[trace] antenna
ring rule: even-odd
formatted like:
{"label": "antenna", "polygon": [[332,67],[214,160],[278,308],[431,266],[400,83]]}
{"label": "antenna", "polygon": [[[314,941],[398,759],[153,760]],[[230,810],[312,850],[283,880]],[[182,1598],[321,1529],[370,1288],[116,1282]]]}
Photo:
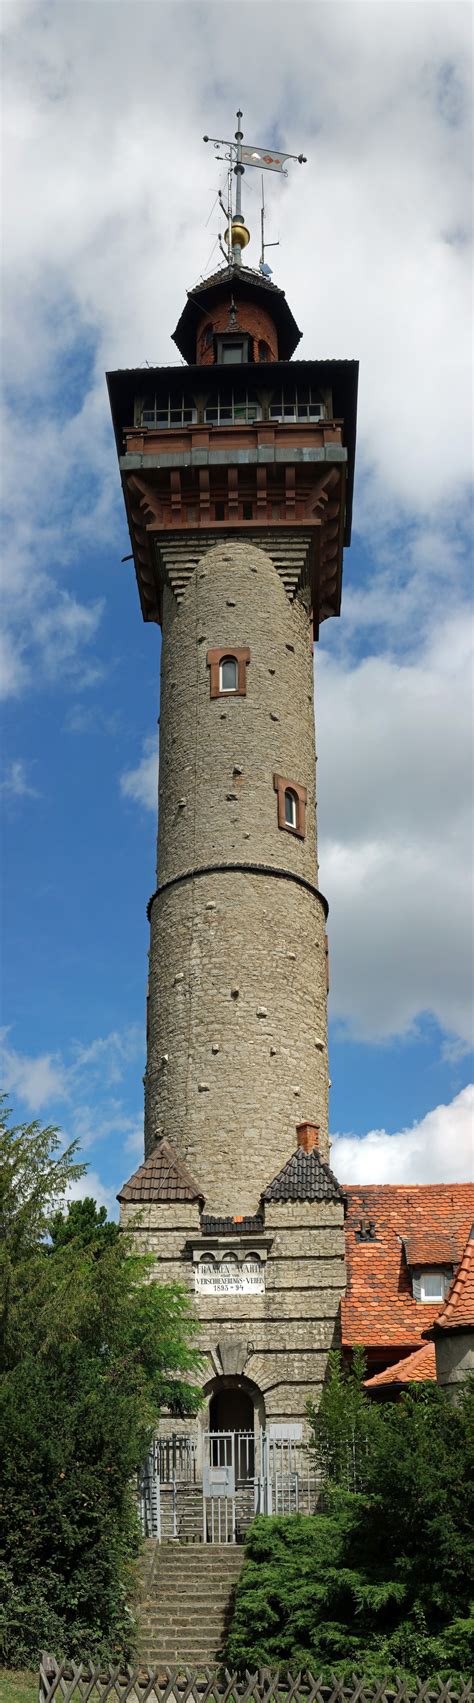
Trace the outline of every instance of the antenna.
{"label": "antenna", "polygon": [[[238,126],[233,140],[212,138],[207,135],[203,137],[205,143],[212,142],[218,160],[225,159],[228,163],[228,186],[229,192],[227,245],[229,265],[241,266],[242,262],[242,251],[250,240],[250,234],[244,222],[242,207],[242,180],[246,167],[258,167],[262,170],[275,170],[286,176],[286,160],[296,160],[301,164],[306,163],[306,158],[302,153],[297,156],[287,153],[243,145],[243,132],[241,128],[242,112],[240,108],[236,114]],[[264,208],[262,183],[262,254],[260,264],[261,269],[266,266],[264,255],[267,247],[280,245],[276,243],[264,243]],[[236,177],[235,200],[235,214],[232,213],[232,176]],[[224,154],[220,153],[220,149],[226,150]],[[219,204],[224,208],[219,197]]]}
{"label": "antenna", "polygon": [[261,252],[259,268],[263,275],[267,277],[271,275],[271,269],[265,261],[265,250],[270,247],[279,246],[279,241],[269,242],[265,242],[265,206],[263,173],[261,179],[261,191],[262,195],[261,210]]}

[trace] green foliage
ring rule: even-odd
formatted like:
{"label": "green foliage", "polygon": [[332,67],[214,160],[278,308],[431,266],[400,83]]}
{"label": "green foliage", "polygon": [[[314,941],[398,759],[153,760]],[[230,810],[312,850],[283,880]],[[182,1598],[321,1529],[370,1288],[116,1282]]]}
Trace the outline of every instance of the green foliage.
{"label": "green foliage", "polygon": [[82,1199],[70,1202],[66,1212],[59,1210],[52,1215],[49,1222],[49,1233],[53,1250],[56,1250],[72,1240],[84,1246],[91,1242],[95,1242],[98,1250],[116,1240],[121,1233],[117,1223],[107,1219],[107,1211],[104,1205],[98,1208],[94,1199],[87,1195]]}
{"label": "green foliage", "polygon": [[353,1351],[352,1364],[348,1371],[343,1367],[340,1354],[332,1350],[328,1357],[327,1375],[319,1409],[308,1401],[308,1416],[313,1436],[314,1445],[324,1480],[327,1484],[335,1483],[355,1491],[363,1488],[366,1480],[371,1437],[377,1426],[378,1408],[368,1401],[365,1391],[366,1363],[363,1348],[356,1346]]}
{"label": "green foliage", "polygon": [[[344,1389],[333,1367],[327,1403],[315,1432],[318,1446],[324,1436],[328,1512],[309,1518],[257,1520],[248,1535],[246,1560],[236,1594],[236,1607],[226,1659],[240,1668],[282,1664],[347,1677],[357,1670],[370,1680],[403,1672],[411,1679],[453,1674],[470,1675],[474,1658],[474,1392],[469,1386],[459,1407],[453,1408],[436,1385],[416,1386],[397,1403],[372,1407],[360,1388],[360,1400],[349,1381],[347,1420],[343,1414]],[[355,1436],[366,1441],[355,1453],[358,1490],[347,1489],[347,1481],[354,1477],[354,1460],[345,1444]],[[331,1414],[334,1418],[334,1436],[331,1440]]]}
{"label": "green foliage", "polygon": [[193,1381],[199,1360],[192,1340],[195,1326],[186,1296],[178,1286],[161,1287],[150,1280],[149,1262],[135,1255],[129,1238],[109,1233],[102,1212],[72,1208],[61,1223],[57,1210],[70,1176],[78,1170],[72,1150],[62,1154],[57,1132],[28,1129],[0,1131],[0,1170],[5,1233],[1,1266],[3,1322],[0,1369],[0,1448],[3,1464],[0,1528],[1,1577],[0,1648],[4,1661],[14,1666],[35,1664],[41,1647],[80,1658],[129,1654],[134,1624],[128,1604],[131,1562],[139,1542],[133,1476],[143,1462],[162,1407],[180,1414],[195,1411],[200,1399]]}

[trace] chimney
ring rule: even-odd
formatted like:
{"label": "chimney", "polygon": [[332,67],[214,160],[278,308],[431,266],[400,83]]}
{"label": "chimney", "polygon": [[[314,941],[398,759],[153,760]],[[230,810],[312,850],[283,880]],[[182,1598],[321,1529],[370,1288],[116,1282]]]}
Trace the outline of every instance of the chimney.
{"label": "chimney", "polygon": [[319,1126],[308,1122],[304,1122],[296,1126],[298,1147],[303,1149],[306,1154],[310,1154],[315,1149],[319,1149]]}

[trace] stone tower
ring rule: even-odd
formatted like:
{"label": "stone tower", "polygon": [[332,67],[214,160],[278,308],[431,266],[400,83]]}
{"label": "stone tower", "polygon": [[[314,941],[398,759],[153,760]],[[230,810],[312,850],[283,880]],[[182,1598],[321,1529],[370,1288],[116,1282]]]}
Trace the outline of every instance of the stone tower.
{"label": "stone tower", "polygon": [[340,609],[343,545],[350,540],[358,363],[332,360],[292,360],[300,334],[283,292],[264,273],[241,265],[244,225],[234,220],[235,241],[227,266],[190,291],[173,338],[186,365],[110,373],[108,385],[143,618],[162,626],[157,886],[148,906],[151,928],[145,1093],[145,1162],[121,1192],[125,1221],[140,1205],[142,1229],[161,1275],[187,1280],[206,1326],[209,1395],[250,1392],[262,1423],[288,1421],[303,1413],[307,1394],[321,1383],[343,1283],[343,1199],[329,1168],[326,902],[318,886],[313,651],[321,623]]}

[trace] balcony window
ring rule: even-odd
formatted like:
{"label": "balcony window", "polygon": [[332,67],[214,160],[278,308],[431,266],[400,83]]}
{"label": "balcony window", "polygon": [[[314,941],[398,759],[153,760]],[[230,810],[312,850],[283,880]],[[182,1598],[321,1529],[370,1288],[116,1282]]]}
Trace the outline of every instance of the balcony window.
{"label": "balcony window", "polygon": [[156,395],[147,397],[137,402],[135,410],[135,423],[147,428],[162,429],[169,429],[191,424],[197,420],[197,408],[189,398],[183,396],[170,398]]}
{"label": "balcony window", "polygon": [[271,419],[291,422],[302,420],[316,420],[325,417],[325,406],[323,401],[307,387],[283,391],[278,396],[275,392],[269,408],[269,415]]}
{"label": "balcony window", "polygon": [[262,418],[262,407],[253,393],[248,391],[235,395],[233,389],[229,389],[223,396],[219,391],[205,406],[204,415],[205,422],[215,425],[241,423],[251,423]]}

